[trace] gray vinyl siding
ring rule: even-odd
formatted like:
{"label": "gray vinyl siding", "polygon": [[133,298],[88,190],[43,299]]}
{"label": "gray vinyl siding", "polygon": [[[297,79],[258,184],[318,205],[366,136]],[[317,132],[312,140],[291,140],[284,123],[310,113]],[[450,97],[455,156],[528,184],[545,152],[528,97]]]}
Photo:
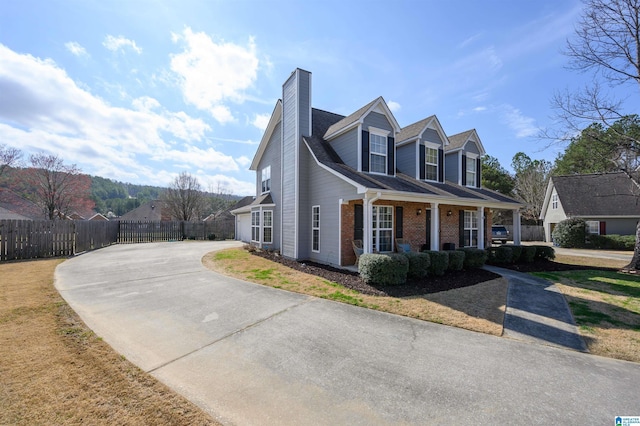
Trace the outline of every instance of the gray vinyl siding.
{"label": "gray vinyl siding", "polygon": [[270,193],[275,205],[273,209],[273,241],[272,248],[280,250],[280,225],[282,204],[281,168],[280,152],[281,146],[281,123],[277,124],[258,165],[256,176],[257,176],[256,186],[257,188],[257,196],[261,196],[261,183],[262,181],[261,174],[263,167],[271,166],[271,188]]}
{"label": "gray vinyl siding", "polygon": [[[606,222],[606,234],[609,235],[615,234],[622,235],[635,235],[636,229],[636,225],[639,218],[636,219],[632,218],[622,218],[618,219],[612,218],[605,219],[592,219]],[[589,220],[588,218],[584,220]]]}
{"label": "gray vinyl siding", "polygon": [[445,155],[445,180],[455,183],[458,183],[458,171],[459,165],[458,156],[458,152],[453,153]]}
{"label": "gray vinyl siding", "polygon": [[358,129],[356,128],[331,140],[330,144],[345,164],[357,170],[358,170],[358,156],[360,151],[358,147]]}
{"label": "gray vinyl siding", "polygon": [[416,168],[416,154],[416,144],[415,142],[407,144],[400,147],[396,147],[396,167],[400,172],[415,178],[419,178],[419,174]]}
{"label": "gray vinyl siding", "polygon": [[422,140],[429,142],[436,143],[437,143],[443,147],[443,142],[440,136],[436,130],[432,129],[427,129],[423,132],[422,136]]}
{"label": "gray vinyl siding", "polygon": [[283,127],[282,158],[282,228],[288,231],[282,233],[282,244],[281,251],[284,256],[289,257],[295,257],[296,229],[295,213],[297,201],[296,198],[296,155],[299,146],[297,141],[296,128],[297,79],[294,73],[283,87],[283,118],[282,123]]}
{"label": "gray vinyl siding", "polygon": [[300,73],[299,90],[299,102],[300,100],[299,120],[300,128],[299,126],[300,135],[307,136],[311,136],[311,118],[310,114],[311,110],[311,92],[310,90],[311,78],[309,73],[301,71]]}
{"label": "gray vinyl siding", "polygon": [[[368,131],[368,127],[370,126],[389,131],[393,133],[393,128],[385,115],[375,112],[371,112],[364,118],[363,125],[363,129]],[[392,137],[396,137],[392,134],[391,135]]]}
{"label": "gray vinyl siding", "polygon": [[310,232],[311,227],[310,200],[312,194],[309,183],[311,174],[309,169],[310,167],[310,161],[312,158],[306,146],[304,144],[300,150],[300,165],[301,163],[299,178],[299,207],[298,216],[298,259],[308,259],[311,251],[311,237]]}
{"label": "gray vinyl siding", "polygon": [[465,146],[465,152],[471,153],[479,155],[480,153],[480,151],[476,143],[472,141],[468,141]]}
{"label": "gray vinyl siding", "polygon": [[[353,198],[356,194],[356,188],[317,165],[313,159],[309,158],[307,168],[309,176],[307,191],[311,196],[304,204],[301,215],[306,217],[305,227],[301,229],[301,240],[305,242],[301,247],[301,258],[306,258],[319,263],[335,265],[339,265],[340,222],[339,207],[338,203],[340,198]],[[311,251],[311,220],[312,208],[315,204],[320,206],[320,251],[316,253]]]}

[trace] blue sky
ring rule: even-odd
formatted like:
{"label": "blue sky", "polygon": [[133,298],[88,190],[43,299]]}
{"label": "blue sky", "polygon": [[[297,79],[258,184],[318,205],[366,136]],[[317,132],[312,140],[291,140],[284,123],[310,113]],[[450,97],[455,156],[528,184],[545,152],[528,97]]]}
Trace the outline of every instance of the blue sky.
{"label": "blue sky", "polygon": [[254,193],[254,172],[247,170],[285,80],[297,66],[313,73],[312,104],[317,108],[347,115],[379,96],[384,97],[402,127],[435,113],[448,135],[476,128],[487,152],[509,169],[513,154],[521,150],[533,158],[554,159],[559,149],[537,140],[538,129],[551,124],[550,99],[555,91],[580,86],[589,78],[565,69],[567,59],[560,52],[578,20],[582,5],[578,0],[522,1],[289,1],[263,0],[213,1],[3,0],[0,12],[0,142],[22,149],[27,155],[41,151],[60,155],[67,163],[76,163],[84,172],[126,182],[167,186],[181,170],[196,175],[205,189],[223,187],[239,196]]}

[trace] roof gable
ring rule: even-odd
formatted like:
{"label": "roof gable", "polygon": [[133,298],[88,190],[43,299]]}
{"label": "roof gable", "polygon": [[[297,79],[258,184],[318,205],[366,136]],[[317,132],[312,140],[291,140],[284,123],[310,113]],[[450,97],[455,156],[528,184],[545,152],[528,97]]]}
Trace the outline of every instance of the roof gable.
{"label": "roof gable", "polygon": [[444,143],[444,146],[449,145],[449,140],[438,119],[434,114],[428,117],[401,129],[396,138],[396,144],[400,145],[423,137],[423,133],[428,129],[432,129],[439,133],[440,137]]}
{"label": "roof gable", "polygon": [[481,155],[485,155],[486,152],[475,129],[471,129],[464,132],[459,133],[448,137],[450,143],[449,144],[446,149],[447,152],[452,152],[456,151],[465,150],[467,143],[471,142],[475,143]]}
{"label": "roof gable", "polygon": [[250,169],[254,171],[256,170],[269,141],[277,125],[282,119],[282,100],[279,99],[276,104],[272,113],[269,121],[255,155],[251,164]]}
{"label": "roof gable", "polygon": [[371,112],[378,112],[386,116],[394,130],[395,134],[400,131],[400,127],[388,106],[382,97],[379,97],[369,103],[348,116],[335,123],[328,128],[322,137],[326,140],[329,140],[361,124],[366,116]]}

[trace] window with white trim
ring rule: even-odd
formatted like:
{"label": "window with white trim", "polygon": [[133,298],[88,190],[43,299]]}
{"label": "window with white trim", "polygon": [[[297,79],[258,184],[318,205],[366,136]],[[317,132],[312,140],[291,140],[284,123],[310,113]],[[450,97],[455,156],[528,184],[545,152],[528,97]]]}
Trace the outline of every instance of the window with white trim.
{"label": "window with white trim", "polygon": [[369,170],[370,172],[387,174],[387,137],[384,135],[374,133],[370,133],[369,139],[370,147],[370,163]]}
{"label": "window with white trim", "polygon": [[478,211],[464,211],[464,247],[477,247],[478,243]]}
{"label": "window with white trim", "polygon": [[312,209],[312,252],[319,252],[320,234],[320,206],[313,206]]}
{"label": "window with white trim", "polygon": [[557,209],[558,207],[558,195],[554,193],[553,195],[552,193],[552,209]]}
{"label": "window with white trim", "polygon": [[272,242],[272,222],[273,212],[270,210],[263,211],[262,234],[263,236],[262,243],[271,244]]}
{"label": "window with white trim", "polygon": [[266,166],[268,167],[263,168],[261,172],[261,193],[265,193],[270,192],[271,182],[271,171],[270,166]]}
{"label": "window with white trim", "polygon": [[595,235],[599,235],[600,233],[600,222],[598,221],[586,221],[586,232],[589,234]]}
{"label": "window with white trim", "polygon": [[251,240],[254,242],[259,242],[260,240],[260,211],[252,211],[251,214],[251,231],[252,229]]}
{"label": "window with white trim", "polygon": [[389,252],[393,250],[393,206],[373,206],[372,223],[372,242],[373,250],[377,252]]}
{"label": "window with white trim", "polygon": [[438,149],[425,146],[425,180],[438,181]]}
{"label": "window with white trim", "polygon": [[466,186],[476,186],[477,163],[475,158],[467,156],[466,163]]}

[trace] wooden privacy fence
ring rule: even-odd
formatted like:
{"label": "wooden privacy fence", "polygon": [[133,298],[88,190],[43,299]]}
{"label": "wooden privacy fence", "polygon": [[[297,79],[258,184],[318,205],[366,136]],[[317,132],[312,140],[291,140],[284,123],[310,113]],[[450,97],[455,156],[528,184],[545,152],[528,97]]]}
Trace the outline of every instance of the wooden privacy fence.
{"label": "wooden privacy fence", "polygon": [[64,221],[0,220],[0,261],[69,256],[117,243],[134,243],[172,241],[187,239],[200,240],[210,240],[233,239],[235,230],[234,220],[226,219],[206,222],[185,222],[175,221],[169,222],[133,221]]}
{"label": "wooden privacy fence", "polygon": [[[545,241],[544,226],[532,225],[521,225],[521,241]],[[511,237],[513,236],[513,225],[504,225],[509,232]]]}
{"label": "wooden privacy fence", "polygon": [[118,223],[111,222],[64,221],[0,220],[0,261],[66,256],[70,256],[81,252],[103,247],[116,242],[117,238]]}

